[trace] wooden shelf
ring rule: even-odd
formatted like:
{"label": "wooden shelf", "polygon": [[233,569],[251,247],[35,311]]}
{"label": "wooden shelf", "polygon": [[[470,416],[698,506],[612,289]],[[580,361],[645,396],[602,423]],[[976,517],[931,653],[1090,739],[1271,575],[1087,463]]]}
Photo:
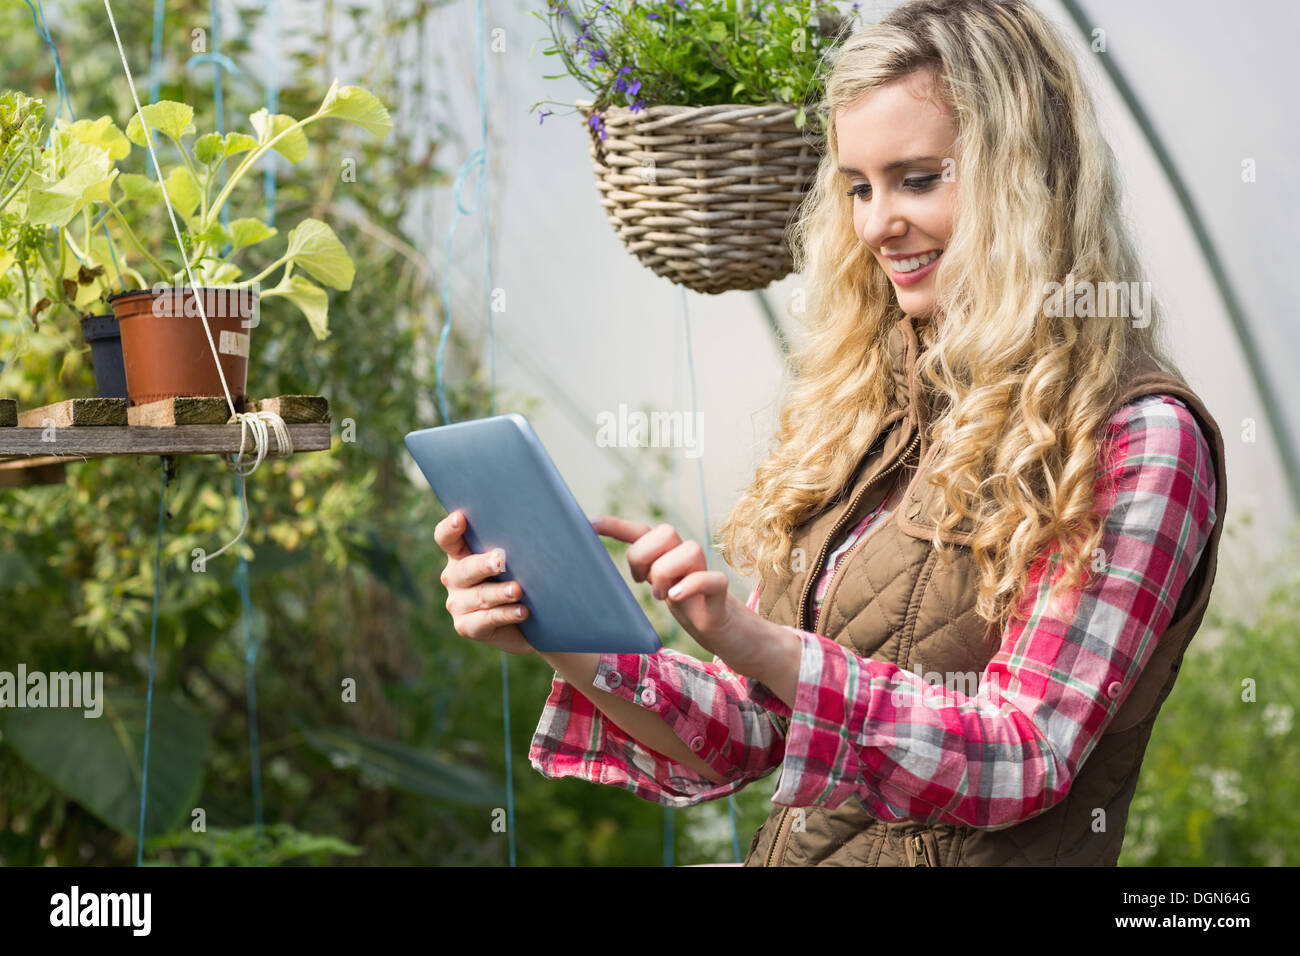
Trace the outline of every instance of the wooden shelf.
{"label": "wooden shelf", "polygon": [[[227,424],[229,409],[224,399],[182,398],[127,408],[126,399],[75,399],[15,413],[12,400],[0,400],[0,487],[62,482],[64,465],[70,461],[119,455],[238,454],[243,431],[245,456],[255,452],[251,433],[237,424]],[[243,403],[242,411],[272,410],[284,418],[294,453],[328,450],[332,441],[328,403],[322,396],[282,396]],[[268,455],[278,451],[273,431],[268,434]]]}
{"label": "wooden shelf", "polygon": [[[166,427],[132,426],[72,426],[56,428],[52,433],[53,441],[48,441],[47,429],[36,427],[13,427],[0,430],[0,456],[35,456],[57,460],[72,457],[98,457],[126,454],[218,454],[239,452],[242,427],[232,425],[187,425]],[[286,425],[295,452],[327,450],[330,446],[330,423]],[[246,454],[253,446],[251,435],[244,429],[244,445]],[[268,436],[268,451],[276,450],[274,434]]]}

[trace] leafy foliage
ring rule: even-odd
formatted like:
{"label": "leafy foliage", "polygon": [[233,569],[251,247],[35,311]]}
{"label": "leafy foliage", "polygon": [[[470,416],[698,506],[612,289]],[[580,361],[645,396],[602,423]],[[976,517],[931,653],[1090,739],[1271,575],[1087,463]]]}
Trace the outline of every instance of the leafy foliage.
{"label": "leafy foliage", "polygon": [[[561,57],[566,72],[547,77],[573,76],[596,97],[590,123],[603,138],[603,112],[612,106],[629,106],[635,113],[649,105],[707,106],[725,104],[759,105],[785,103],[800,107],[795,123],[802,128],[821,94],[828,68],[827,55],[856,17],[844,17],[833,4],[814,0],[782,3],[771,0],[732,0],[722,3],[705,0],[661,0],[645,4],[636,0],[549,1],[546,13],[532,12],[549,28],[551,45],[542,52]],[[564,31],[565,24],[576,24],[578,35],[570,41]]]}

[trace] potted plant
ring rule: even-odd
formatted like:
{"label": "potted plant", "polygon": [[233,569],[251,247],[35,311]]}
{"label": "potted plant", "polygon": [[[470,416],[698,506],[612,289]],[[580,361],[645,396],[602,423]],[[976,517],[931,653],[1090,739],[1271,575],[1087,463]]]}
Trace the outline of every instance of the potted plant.
{"label": "potted plant", "polygon": [[[723,4],[689,0],[549,0],[548,12],[534,14],[548,23],[552,44],[544,53],[561,57],[567,75],[578,79],[595,97],[575,103],[586,122],[598,188],[614,229],[637,259],[658,274],[702,293],[763,288],[794,268],[786,232],[811,184],[825,146],[825,119],[814,108],[821,98],[828,52],[858,13],[845,17],[832,5],[818,0],[789,3],[753,0]],[[575,22],[578,36],[569,42],[560,25]]]}
{"label": "potted plant", "polygon": [[[238,184],[270,149],[297,164],[309,151],[305,127],[327,118],[349,121],[382,138],[392,127],[388,112],[379,100],[360,87],[340,87],[336,80],[315,112],[302,120],[260,109],[249,117],[253,134],[241,132],[195,134],[192,107],[172,100],[150,104],[128,122],[125,135],[135,145],[146,146],[146,123],[171,205],[183,227],[183,244],[174,257],[152,255],[127,223],[121,207],[137,204],[162,205],[158,181],[145,175],[122,173],[107,204],[117,215],[126,236],[155,277],[155,285],[109,296],[120,326],[130,402],[136,405],[182,395],[224,396],[205,329],[199,320],[200,302],[219,354],[224,378],[236,403],[245,400],[250,331],[257,323],[261,300],[280,296],[302,311],[317,339],[328,335],[328,296],[323,286],[350,289],[355,268],[344,246],[327,223],[308,217],[290,231],[282,254],[255,275],[245,277],[237,260],[243,250],[277,236],[278,231],[256,217],[238,218],[223,226],[221,215]],[[261,284],[279,270],[276,285],[263,289]],[[234,160],[234,170],[225,175],[228,161]],[[197,288],[189,286],[192,272]]]}
{"label": "potted plant", "polygon": [[0,253],[0,273],[16,273],[12,280],[23,301],[23,313],[38,331],[43,312],[47,318],[66,310],[81,320],[83,337],[91,346],[98,394],[104,397],[126,396],[124,373],[115,319],[106,310],[102,297],[108,289],[107,261],[115,263],[115,273],[143,281],[116,249],[105,220],[110,211],[104,204],[116,174],[114,163],[129,154],[130,144],[108,117],[74,122],[56,121],[47,146],[41,146],[43,103],[14,90],[0,95],[0,162],[4,185],[0,203],[0,231],[4,240]]}

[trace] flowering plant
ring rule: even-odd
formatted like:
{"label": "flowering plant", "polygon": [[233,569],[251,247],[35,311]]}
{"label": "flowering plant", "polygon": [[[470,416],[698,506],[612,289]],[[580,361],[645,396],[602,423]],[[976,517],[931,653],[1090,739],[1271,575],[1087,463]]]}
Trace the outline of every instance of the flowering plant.
{"label": "flowering plant", "polygon": [[[626,106],[637,113],[647,105],[709,106],[723,104],[765,105],[776,102],[797,106],[796,125],[803,129],[810,109],[820,100],[826,71],[825,54],[858,17],[858,2],[847,16],[824,0],[800,0],[783,4],[773,0],[649,0],[549,0],[547,13],[533,13],[548,24],[553,45],[543,53],[561,56],[567,72],[546,77],[574,76],[595,96],[588,123],[605,139],[603,112],[611,106]],[[578,35],[571,42],[563,35],[565,22],[575,27]],[[540,109],[539,124],[552,111]]]}

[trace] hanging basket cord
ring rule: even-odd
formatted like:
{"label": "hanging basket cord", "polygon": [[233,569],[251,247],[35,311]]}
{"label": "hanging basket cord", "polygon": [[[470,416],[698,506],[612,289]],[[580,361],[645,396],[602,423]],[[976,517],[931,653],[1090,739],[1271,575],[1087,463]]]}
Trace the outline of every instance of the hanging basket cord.
{"label": "hanging basket cord", "polygon": [[[242,476],[250,474],[267,458],[283,458],[293,453],[292,442],[283,419],[276,413],[266,411],[241,412],[236,408],[223,371],[203,304],[171,202],[163,183],[161,170],[154,147],[152,133],[145,119],[109,0],[104,0],[105,7],[152,163],[154,174],[158,181],[186,273],[214,360],[231,415],[227,424],[238,422],[241,427],[240,452],[226,458],[227,468]],[[241,495],[244,503],[242,523],[237,536],[208,558],[217,557],[238,542],[245,532],[248,521],[246,494],[241,481]],[[244,458],[246,439],[251,429],[254,445],[254,457],[250,465]],[[277,446],[273,452],[268,450],[268,438],[273,432]]]}

